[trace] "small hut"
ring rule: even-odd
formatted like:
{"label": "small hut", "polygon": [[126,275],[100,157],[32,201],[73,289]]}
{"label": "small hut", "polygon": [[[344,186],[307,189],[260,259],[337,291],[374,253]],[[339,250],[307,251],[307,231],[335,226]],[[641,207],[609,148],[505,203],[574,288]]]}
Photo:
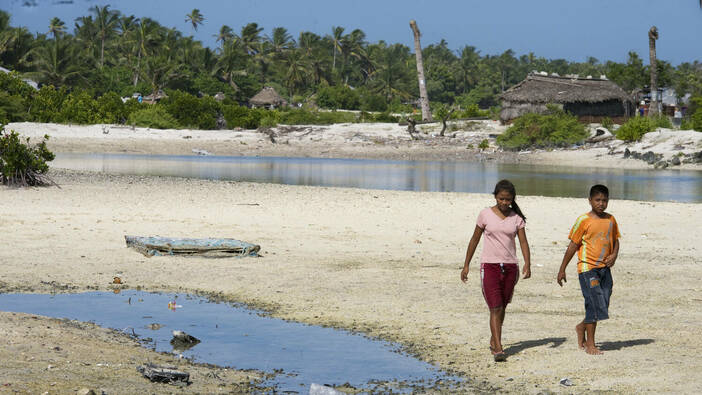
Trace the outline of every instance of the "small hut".
{"label": "small hut", "polygon": [[288,105],[287,101],[280,96],[275,90],[274,88],[266,86],[259,92],[253,97],[249,100],[249,104],[250,104],[252,108],[263,107],[263,108],[274,109],[278,107],[282,107]]}
{"label": "small hut", "polygon": [[592,122],[599,122],[606,116],[618,122],[633,115],[634,109],[632,98],[615,83],[609,80],[604,76],[597,78],[588,77],[584,78],[574,75],[560,76],[543,73],[530,73],[523,81],[503,93],[500,97],[502,101],[502,107],[500,118],[502,122],[508,122],[526,113],[545,113],[547,104],[555,104],[562,107],[566,111],[578,117],[581,121]]}

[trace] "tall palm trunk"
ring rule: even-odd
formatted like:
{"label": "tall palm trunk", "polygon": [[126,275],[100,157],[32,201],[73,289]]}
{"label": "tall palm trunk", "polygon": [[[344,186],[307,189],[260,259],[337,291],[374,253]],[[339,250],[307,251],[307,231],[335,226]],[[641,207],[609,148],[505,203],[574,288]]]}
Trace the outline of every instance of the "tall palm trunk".
{"label": "tall palm trunk", "polygon": [[650,65],[650,81],[651,100],[648,113],[650,117],[658,115],[658,105],[657,72],[656,49],[656,41],[659,37],[658,31],[655,25],[648,31],[649,43]]}
{"label": "tall palm trunk", "polygon": [[415,21],[411,19],[410,26],[413,30],[418,78],[420,95],[420,102],[422,113],[422,121],[432,121],[432,117],[429,105],[429,101],[425,81],[423,64],[420,40],[420,32]]}

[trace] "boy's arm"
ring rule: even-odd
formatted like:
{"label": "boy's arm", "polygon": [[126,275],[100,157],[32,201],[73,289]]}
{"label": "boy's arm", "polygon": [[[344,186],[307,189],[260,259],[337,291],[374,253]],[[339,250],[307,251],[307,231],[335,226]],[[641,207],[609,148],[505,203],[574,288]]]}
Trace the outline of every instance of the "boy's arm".
{"label": "boy's arm", "polygon": [[481,236],[483,232],[483,229],[476,225],[473,236],[472,236],[468,246],[465,259],[464,266],[461,272],[461,279],[463,282],[467,282],[467,277],[469,270],[469,265],[472,258],[479,242]]}
{"label": "boy's arm", "polygon": [[607,256],[604,260],[605,265],[608,267],[612,267],[615,263],[618,256],[619,248],[619,243],[618,239],[615,239],[613,249],[611,254]]}
{"label": "boy's arm", "polygon": [[522,271],[523,279],[527,279],[531,277],[530,264],[530,250],[528,242],[526,237],[526,233],[524,228],[518,229],[518,236],[522,253],[524,260],[524,267]]}
{"label": "boy's arm", "polygon": [[565,270],[570,261],[575,253],[576,253],[580,246],[571,240],[564,255],[557,277],[557,281],[560,287],[563,285],[562,282],[567,282]]}

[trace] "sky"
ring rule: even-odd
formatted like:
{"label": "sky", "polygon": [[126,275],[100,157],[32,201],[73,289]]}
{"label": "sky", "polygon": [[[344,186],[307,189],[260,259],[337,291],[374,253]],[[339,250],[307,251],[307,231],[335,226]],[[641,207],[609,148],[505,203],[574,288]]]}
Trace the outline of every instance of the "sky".
{"label": "sky", "polygon": [[[589,55],[603,61],[626,62],[628,51],[636,51],[648,65],[648,30],[653,25],[658,26],[657,57],[675,64],[702,59],[702,11],[697,0],[596,0],[580,1],[558,0],[479,0],[241,0],[0,0],[0,8],[10,13],[12,26],[25,26],[32,32],[46,32],[51,18],[57,16],[72,27],[76,17],[88,15],[90,7],[107,5],[125,14],[153,18],[168,27],[173,27],[213,48],[217,46],[214,36],[225,23],[238,33],[246,23],[255,22],[265,29],[263,34],[270,34],[274,27],[286,27],[295,39],[301,31],[311,31],[320,35],[330,34],[334,26],[344,26],[346,33],[358,28],[364,31],[369,42],[403,43],[413,49],[413,37],[408,21],[415,19],[422,34],[422,47],[446,40],[450,49],[458,51],[466,45],[474,46],[483,55],[497,55],[511,48],[518,56],[530,53],[550,59],[564,58],[570,61],[585,61]],[[197,7],[206,19],[196,32],[185,20],[184,16]]]}

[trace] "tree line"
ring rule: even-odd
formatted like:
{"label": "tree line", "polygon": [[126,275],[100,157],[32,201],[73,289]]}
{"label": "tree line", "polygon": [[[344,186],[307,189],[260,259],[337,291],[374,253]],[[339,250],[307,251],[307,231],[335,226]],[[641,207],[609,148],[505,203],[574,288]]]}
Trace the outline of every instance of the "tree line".
{"label": "tree line", "polygon": [[[325,36],[304,30],[295,37],[285,27],[274,27],[269,35],[256,23],[248,23],[237,31],[228,25],[221,26],[216,37],[217,48],[209,48],[185,32],[164,26],[154,19],[123,14],[107,5],[90,7],[88,14],[68,23],[57,18],[49,20],[46,33],[33,34],[24,27],[11,27],[9,13],[0,10],[0,64],[42,84],[87,91],[96,98],[110,91],[126,97],[137,91],[147,94],[161,89],[211,95],[221,91],[236,101],[244,102],[265,86],[272,86],[282,95],[296,103],[318,98],[325,107],[387,111],[412,101],[419,97],[414,54],[406,45],[382,41],[369,42],[362,30],[333,26]],[[488,107],[499,105],[499,95],[534,70],[552,73],[606,76],[628,91],[649,85],[649,68],[635,51],[629,52],[627,62],[602,61],[590,56],[583,62],[544,58],[531,53],[518,56],[510,49],[498,55],[482,54],[473,46],[466,45],[457,51],[451,50],[445,40],[422,48],[428,95],[433,104]],[[674,87],[679,97],[687,94],[702,95],[702,63],[696,61],[675,66],[664,60],[657,60],[658,85]],[[207,19],[195,9],[184,18],[185,30],[197,30]]]}

